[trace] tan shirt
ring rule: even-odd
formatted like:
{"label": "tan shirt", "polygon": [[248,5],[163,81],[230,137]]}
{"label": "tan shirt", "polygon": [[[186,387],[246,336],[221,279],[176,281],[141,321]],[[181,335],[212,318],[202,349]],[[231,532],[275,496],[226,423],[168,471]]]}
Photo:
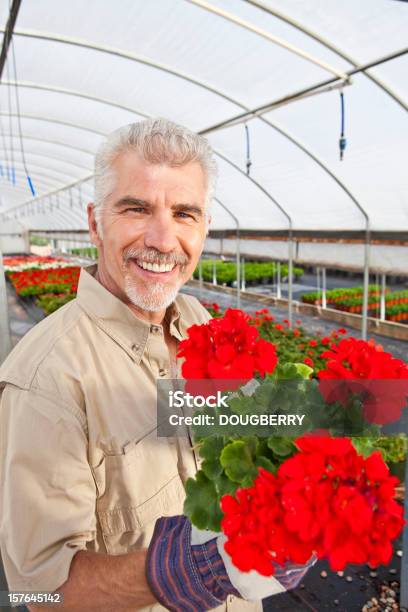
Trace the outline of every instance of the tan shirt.
{"label": "tan shirt", "polygon": [[[0,549],[10,590],[55,590],[67,580],[71,561],[77,551],[83,549],[116,555],[148,546],[156,519],[182,513],[184,496],[183,482],[197,470],[197,463],[187,438],[169,439],[156,437],[156,379],[171,377],[171,364],[161,325],[152,325],[137,318],[127,306],[103,287],[93,276],[96,266],[81,271],[77,298],[35,326],[17,345],[0,369]],[[178,341],[184,338],[189,325],[206,322],[211,316],[194,297],[179,294],[169,311],[170,333]],[[262,609],[254,604],[231,598],[221,609],[238,610]],[[157,603],[151,610],[164,610]]]}

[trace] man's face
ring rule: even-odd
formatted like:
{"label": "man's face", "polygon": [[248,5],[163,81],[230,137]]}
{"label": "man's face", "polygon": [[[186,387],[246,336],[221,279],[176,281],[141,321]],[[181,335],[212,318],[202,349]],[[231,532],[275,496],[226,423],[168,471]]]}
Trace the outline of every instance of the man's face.
{"label": "man's face", "polygon": [[205,208],[206,186],[204,174],[200,165],[194,161],[180,167],[152,165],[142,160],[135,151],[125,151],[118,156],[112,166],[115,176],[113,193],[107,198],[102,215],[103,239],[96,232],[93,206],[89,206],[88,211],[91,237],[99,249],[98,271],[101,282],[113,293],[125,301],[130,301],[141,313],[164,311],[174,299],[181,286],[191,277],[201,255],[206,233],[206,213]]}

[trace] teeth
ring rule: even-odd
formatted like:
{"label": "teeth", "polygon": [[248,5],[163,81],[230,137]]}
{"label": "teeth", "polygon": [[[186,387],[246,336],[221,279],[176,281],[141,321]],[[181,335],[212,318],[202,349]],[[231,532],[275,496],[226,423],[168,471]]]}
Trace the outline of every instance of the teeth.
{"label": "teeth", "polygon": [[164,264],[150,263],[143,261],[137,261],[138,265],[144,269],[150,271],[156,272],[157,273],[168,272],[172,270],[175,266],[175,264]]}

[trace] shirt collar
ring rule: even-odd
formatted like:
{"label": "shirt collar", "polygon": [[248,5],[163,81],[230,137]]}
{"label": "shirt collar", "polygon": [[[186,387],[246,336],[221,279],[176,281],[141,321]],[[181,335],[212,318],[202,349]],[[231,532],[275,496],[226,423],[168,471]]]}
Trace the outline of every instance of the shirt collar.
{"label": "shirt collar", "polygon": [[[158,326],[149,323],[137,317],[128,306],[99,283],[95,277],[97,264],[81,269],[78,286],[77,301],[80,307],[86,312],[89,317],[127,352],[138,364],[142,358],[151,329]],[[186,326],[183,322],[183,317],[177,299],[168,307],[166,315],[169,325],[169,331],[176,339],[181,340],[186,336]]]}

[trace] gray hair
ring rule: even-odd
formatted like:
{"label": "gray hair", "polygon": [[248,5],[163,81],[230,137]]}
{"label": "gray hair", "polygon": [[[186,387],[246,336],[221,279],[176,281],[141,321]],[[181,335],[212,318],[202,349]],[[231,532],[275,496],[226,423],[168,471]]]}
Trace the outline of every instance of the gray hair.
{"label": "gray hair", "polygon": [[101,234],[101,227],[100,222],[105,201],[112,191],[114,186],[115,176],[111,165],[121,152],[128,150],[137,151],[142,158],[149,163],[173,166],[182,166],[190,162],[198,162],[203,170],[207,185],[206,204],[207,212],[214,196],[217,176],[217,167],[213,152],[207,140],[203,137],[182,126],[163,118],[145,120],[124,126],[109,134],[98,150],[95,157],[94,200],[96,223]]}

